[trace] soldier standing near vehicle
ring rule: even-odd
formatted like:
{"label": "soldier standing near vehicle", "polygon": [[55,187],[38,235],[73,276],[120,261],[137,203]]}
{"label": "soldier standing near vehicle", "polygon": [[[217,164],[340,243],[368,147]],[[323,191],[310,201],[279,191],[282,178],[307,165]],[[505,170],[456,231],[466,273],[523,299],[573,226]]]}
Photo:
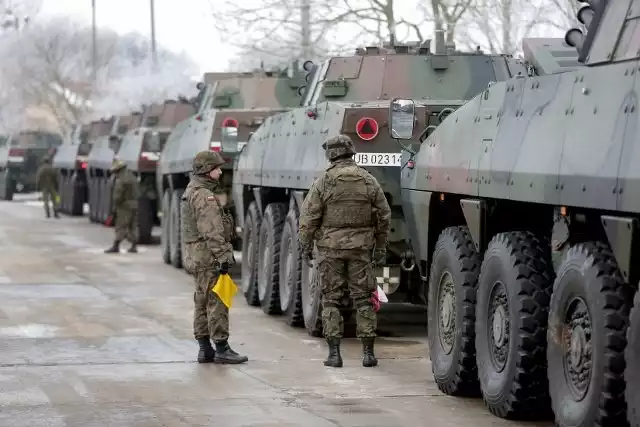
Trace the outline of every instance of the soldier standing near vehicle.
{"label": "soldier standing near vehicle", "polygon": [[108,219],[108,223],[115,222],[115,239],[113,245],[109,248],[105,250],[105,253],[119,253],[119,247],[121,242],[126,239],[132,244],[128,251],[130,253],[137,253],[138,229],[137,221],[138,217],[138,207],[139,185],[136,177],[132,172],[127,169],[125,164],[122,161],[115,159],[112,164],[111,171],[114,177],[112,196],[111,213]]}
{"label": "soldier standing near vehicle", "polygon": [[58,195],[58,175],[51,165],[51,158],[48,154],[43,160],[43,161],[36,173],[36,185],[38,190],[42,192],[42,195],[46,217],[50,218],[50,214],[49,201],[51,201],[53,208],[53,213],[55,218],[59,218],[58,212],[59,208],[58,204],[59,200]]}
{"label": "soldier standing near vehicle", "polygon": [[356,312],[357,328],[356,334],[363,344],[363,367],[375,367],[378,362],[374,354],[374,342],[378,325],[371,299],[376,289],[372,268],[372,262],[381,263],[386,260],[386,248],[390,225],[391,211],[380,185],[370,173],[356,164],[353,157],[356,153],[352,140],[344,134],[328,139],[323,145],[330,165],[322,176],[315,181],[304,200],[299,221],[299,240],[305,258],[310,262],[313,258],[313,247],[314,239],[318,250],[317,268],[322,282],[322,318],[324,334],[329,347],[329,356],[324,362],[325,366],[342,367],[343,363],[340,352],[340,343],[343,333],[343,319],[339,309],[342,297],[347,290],[353,300]]}
{"label": "soldier standing near vehicle", "polygon": [[[182,223],[182,238],[185,244],[184,266],[186,271],[195,277],[194,309],[194,335],[199,344],[199,351],[197,359],[199,363],[222,363],[237,364],[247,362],[248,358],[235,352],[228,344],[229,332],[229,310],[212,289],[221,274],[228,274],[230,264],[234,263],[232,243],[235,231],[232,216],[224,209],[223,190],[219,185],[219,179],[222,173],[221,166],[226,162],[218,153],[210,151],[202,151],[195,156],[193,163],[193,175],[183,194],[181,207]],[[210,342],[212,338],[215,344],[215,351]]]}

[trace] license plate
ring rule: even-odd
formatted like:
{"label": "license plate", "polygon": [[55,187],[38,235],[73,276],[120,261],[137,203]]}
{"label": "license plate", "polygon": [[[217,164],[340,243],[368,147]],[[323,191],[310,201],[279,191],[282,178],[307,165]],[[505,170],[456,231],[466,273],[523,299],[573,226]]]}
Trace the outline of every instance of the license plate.
{"label": "license plate", "polygon": [[356,163],[360,166],[389,166],[400,167],[402,154],[400,153],[357,153],[355,156]]}

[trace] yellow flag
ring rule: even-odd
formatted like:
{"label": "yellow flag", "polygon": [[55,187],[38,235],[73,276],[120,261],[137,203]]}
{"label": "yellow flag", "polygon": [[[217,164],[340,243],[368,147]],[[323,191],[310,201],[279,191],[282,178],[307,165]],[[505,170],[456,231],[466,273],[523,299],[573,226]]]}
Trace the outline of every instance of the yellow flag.
{"label": "yellow flag", "polygon": [[234,296],[238,290],[237,286],[232,279],[229,274],[221,274],[218,278],[215,285],[213,286],[212,291],[217,294],[221,301],[229,308],[231,308]]}
{"label": "yellow flag", "polygon": [[61,203],[60,202],[60,196],[56,193],[54,196],[54,202],[57,204]]}

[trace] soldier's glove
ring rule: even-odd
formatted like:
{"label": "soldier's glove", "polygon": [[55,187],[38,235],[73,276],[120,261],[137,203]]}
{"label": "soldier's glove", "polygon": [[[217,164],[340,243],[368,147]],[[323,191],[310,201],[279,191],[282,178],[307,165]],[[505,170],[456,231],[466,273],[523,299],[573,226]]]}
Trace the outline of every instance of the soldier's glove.
{"label": "soldier's glove", "polygon": [[227,262],[223,262],[220,267],[219,272],[221,274],[228,274],[229,268],[229,263]]}
{"label": "soldier's glove", "polygon": [[376,248],[374,251],[373,258],[373,263],[379,266],[386,264],[386,249],[384,248]]}

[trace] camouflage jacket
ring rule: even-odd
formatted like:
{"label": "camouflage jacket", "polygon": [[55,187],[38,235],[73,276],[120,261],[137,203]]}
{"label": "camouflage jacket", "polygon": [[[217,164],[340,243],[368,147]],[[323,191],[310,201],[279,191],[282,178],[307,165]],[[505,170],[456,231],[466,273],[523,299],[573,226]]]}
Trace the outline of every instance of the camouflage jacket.
{"label": "camouflage jacket", "polygon": [[132,172],[125,168],[115,173],[112,196],[112,211],[115,212],[125,210],[134,210],[138,208],[139,186],[136,176]]}
{"label": "camouflage jacket", "polygon": [[53,192],[57,192],[58,186],[58,175],[54,168],[48,163],[43,163],[37,171],[36,176],[36,183],[38,190],[43,191]]}
{"label": "camouflage jacket", "polygon": [[218,182],[198,176],[193,176],[183,195],[181,204],[182,226],[182,236],[185,246],[184,266],[186,271],[192,273],[199,270],[216,269],[220,263],[233,261],[233,250],[231,241],[233,240],[235,231],[232,217],[224,207],[226,195],[218,186]]}
{"label": "camouflage jacket", "polygon": [[311,251],[314,240],[320,250],[371,250],[374,246],[378,248],[386,248],[390,227],[391,211],[385,196],[377,180],[366,170],[356,165],[352,159],[341,159],[331,164],[322,176],[315,181],[304,200],[299,221],[299,241],[304,252]]}

